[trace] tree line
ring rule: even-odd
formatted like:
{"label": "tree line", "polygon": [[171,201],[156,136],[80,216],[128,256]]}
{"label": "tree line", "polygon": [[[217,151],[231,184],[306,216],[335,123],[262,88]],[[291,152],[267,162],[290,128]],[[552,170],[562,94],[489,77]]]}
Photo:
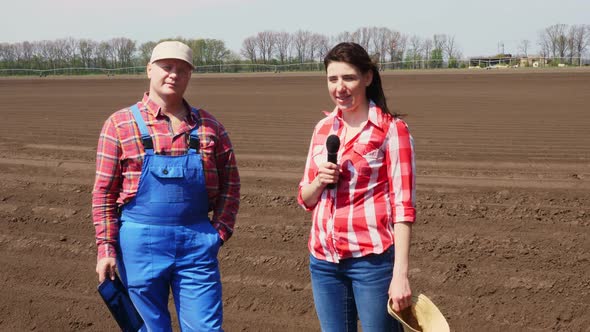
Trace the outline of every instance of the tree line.
{"label": "tree line", "polygon": [[[332,37],[304,30],[299,30],[293,33],[272,31],[264,31],[244,39],[239,54],[233,52],[227,48],[224,41],[215,39],[195,39],[173,38],[169,40],[179,40],[187,44],[193,51],[193,61],[196,66],[204,66],[233,63],[262,64],[292,64],[314,62],[320,62],[332,46],[343,41],[357,42],[367,49],[376,62],[393,62],[407,60],[451,59],[460,57],[461,53],[453,36],[438,33],[431,38],[421,38],[417,36],[408,36],[392,29],[381,27],[364,27],[352,32],[344,32]],[[45,70],[59,68],[103,68],[107,69],[143,66],[148,62],[152,49],[159,41],[151,41],[139,44],[131,39],[121,37],[99,42],[88,39],[63,38],[63,39],[0,44],[0,68],[27,69]]]}
{"label": "tree line", "polygon": [[398,31],[384,27],[363,27],[351,32],[344,32],[332,37],[304,30],[299,30],[293,33],[270,31],[263,31],[245,39],[242,44],[241,55],[252,63],[273,64],[280,64],[314,62],[320,62],[332,46],[340,42],[351,41],[362,45],[373,57],[376,62],[397,62],[407,60],[429,60],[436,58],[441,61],[451,59],[458,59],[462,55],[454,36],[443,34],[436,34],[431,38],[421,38],[417,36],[409,36]]}
{"label": "tree line", "polygon": [[[576,59],[580,59],[587,53],[590,43],[590,25],[586,24],[581,24],[569,26],[565,24],[556,24],[548,27],[539,33],[539,38],[540,54],[545,57],[552,57],[565,59],[569,59],[570,63],[575,63]],[[526,55],[526,48],[524,48],[525,53]]]}
{"label": "tree line", "polygon": [[[31,42],[5,43],[0,43],[0,68],[45,70],[59,68],[102,68],[109,69],[141,66],[145,66],[149,60],[153,47],[161,41],[151,41],[139,44],[133,40],[121,37],[99,42],[93,40],[68,38],[53,40],[35,41]],[[190,46],[193,51],[193,63],[198,66],[217,64],[239,58],[229,51],[223,41],[215,39],[186,39],[178,37],[170,39],[179,40]]]}
{"label": "tree line", "polygon": [[[354,31],[346,31],[333,36],[329,36],[305,30],[299,30],[291,33],[282,31],[263,31],[244,39],[239,54],[229,50],[224,41],[215,39],[196,39],[172,38],[168,40],[181,40],[193,49],[193,61],[196,66],[205,66],[225,64],[254,64],[279,65],[309,63],[320,63],[325,55],[332,46],[342,41],[353,41],[363,46],[373,57],[376,62],[404,62],[413,63],[422,62],[427,67],[441,67],[444,61],[450,68],[458,65],[457,60],[462,58],[462,51],[454,36],[446,34],[435,34],[431,37],[424,38],[416,35],[410,35],[385,27],[361,27]],[[28,42],[0,43],[0,68],[45,70],[59,68],[101,68],[108,69],[145,66],[155,45],[162,40],[139,43],[128,38],[121,37],[103,41],[69,38]],[[565,24],[555,24],[540,31],[537,45],[540,56],[549,57],[569,58],[571,63],[587,54],[590,43],[590,25],[582,24],[569,26]],[[522,40],[516,51],[525,56],[529,55],[532,43],[528,40]]]}

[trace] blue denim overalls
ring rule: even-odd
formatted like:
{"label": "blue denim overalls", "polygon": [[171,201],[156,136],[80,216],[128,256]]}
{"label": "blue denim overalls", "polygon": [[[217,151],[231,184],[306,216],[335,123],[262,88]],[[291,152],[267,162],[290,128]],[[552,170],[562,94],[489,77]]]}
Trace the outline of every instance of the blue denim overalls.
{"label": "blue denim overalls", "polygon": [[208,199],[201,156],[199,152],[198,124],[191,132],[188,154],[179,156],[154,155],[153,143],[138,107],[134,105],[131,109],[141,134],[145,152],[138,190],[135,198],[122,206],[120,221],[118,266],[123,282],[127,287],[133,302],[146,324],[143,331],[171,331],[171,319],[168,309],[169,289],[172,289],[180,326],[183,331],[222,331],[222,301],[221,284],[217,256],[221,240],[208,217]]}

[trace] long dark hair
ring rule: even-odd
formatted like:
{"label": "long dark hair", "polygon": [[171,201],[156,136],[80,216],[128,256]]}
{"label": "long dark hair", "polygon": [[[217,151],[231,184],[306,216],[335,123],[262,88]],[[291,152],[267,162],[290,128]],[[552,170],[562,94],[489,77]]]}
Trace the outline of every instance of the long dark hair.
{"label": "long dark hair", "polygon": [[379,74],[379,70],[364,48],[358,44],[351,42],[342,42],[332,48],[327,54],[324,59],[324,64],[326,69],[331,62],[344,62],[352,65],[359,69],[360,73],[367,74],[370,70],[374,76],[370,85],[366,87],[366,94],[367,98],[375,102],[376,105],[385,113],[395,116],[398,116],[390,112],[387,106],[386,98],[383,91],[381,79]]}

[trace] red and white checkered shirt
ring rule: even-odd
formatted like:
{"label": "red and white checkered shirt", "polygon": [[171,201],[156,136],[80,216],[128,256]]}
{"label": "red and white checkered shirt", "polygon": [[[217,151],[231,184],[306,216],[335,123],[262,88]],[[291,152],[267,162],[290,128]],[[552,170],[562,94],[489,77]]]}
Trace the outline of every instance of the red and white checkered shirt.
{"label": "red and white checkered shirt", "polygon": [[[95,228],[99,259],[105,257],[116,257],[115,246],[119,229],[117,208],[136,196],[143,162],[144,151],[139,130],[130,109],[126,108],[111,115],[104,124],[99,139],[97,153],[96,175],[92,201],[93,220]],[[225,242],[231,236],[239,206],[240,179],[231,142],[225,128],[211,114],[203,110],[199,110],[200,120],[202,125],[198,132],[200,139],[205,178],[209,201],[209,210],[213,212],[211,222]],[[178,133],[173,133],[170,123],[157,104],[150,99],[147,92],[137,105],[152,137],[155,153],[174,156],[187,154],[190,131],[197,125],[197,118],[193,112],[181,123]]]}
{"label": "red and white checkered shirt", "polygon": [[[346,134],[342,117],[342,112],[337,108],[318,123],[314,129],[303,178],[300,182],[298,200],[300,205],[309,211],[313,210],[312,225],[308,246],[311,253],[316,258],[332,262],[338,262],[342,259],[382,253],[394,243],[393,224],[400,222],[414,222],[416,214],[415,209],[415,167],[413,139],[404,121],[384,113],[371,101],[369,110],[367,123],[358,135],[348,142],[342,142]],[[317,174],[319,165],[327,161],[326,138],[332,134],[338,135],[342,143],[338,152],[338,164],[342,167],[336,190],[324,189],[316,206],[306,206],[301,197],[301,188],[313,181]]]}

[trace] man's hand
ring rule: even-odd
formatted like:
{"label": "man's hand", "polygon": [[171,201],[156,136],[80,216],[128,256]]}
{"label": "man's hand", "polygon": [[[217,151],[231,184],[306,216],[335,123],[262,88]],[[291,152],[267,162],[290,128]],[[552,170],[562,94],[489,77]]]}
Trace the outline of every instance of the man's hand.
{"label": "man's hand", "polygon": [[104,257],[106,258],[102,258],[97,262],[96,269],[97,275],[98,273],[99,282],[103,282],[108,276],[111,280],[114,280],[116,271],[116,259],[111,257]]}

